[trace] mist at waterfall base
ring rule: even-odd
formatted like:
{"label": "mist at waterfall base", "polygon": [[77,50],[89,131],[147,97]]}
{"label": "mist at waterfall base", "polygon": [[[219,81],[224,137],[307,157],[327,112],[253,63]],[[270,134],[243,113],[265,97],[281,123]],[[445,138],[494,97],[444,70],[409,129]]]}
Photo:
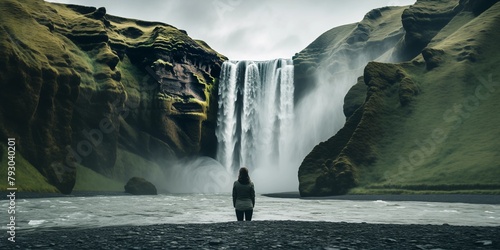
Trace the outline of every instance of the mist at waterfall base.
{"label": "mist at waterfall base", "polygon": [[[161,190],[165,190],[171,193],[198,193],[202,194],[213,193],[224,193],[231,192],[234,178],[219,162],[212,158],[208,157],[196,157],[192,158],[185,158],[169,163],[169,167],[164,170],[164,177],[161,177],[162,181],[157,181],[153,183]],[[158,180],[158,177],[151,177],[151,180]]]}

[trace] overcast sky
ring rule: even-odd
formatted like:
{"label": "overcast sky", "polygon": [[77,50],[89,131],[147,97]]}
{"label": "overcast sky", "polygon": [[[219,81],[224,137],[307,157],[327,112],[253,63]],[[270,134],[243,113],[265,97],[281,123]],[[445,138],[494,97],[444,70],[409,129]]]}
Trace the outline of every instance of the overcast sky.
{"label": "overcast sky", "polygon": [[68,3],[99,7],[106,7],[108,14],[137,19],[163,22],[187,31],[192,38],[204,40],[215,50],[233,60],[264,60],[278,58],[291,58],[295,53],[299,52],[325,31],[337,26],[360,21],[366,13],[372,9],[385,6],[414,4],[415,0],[274,0],[153,0],[145,1],[125,0],[49,0],[53,2]]}

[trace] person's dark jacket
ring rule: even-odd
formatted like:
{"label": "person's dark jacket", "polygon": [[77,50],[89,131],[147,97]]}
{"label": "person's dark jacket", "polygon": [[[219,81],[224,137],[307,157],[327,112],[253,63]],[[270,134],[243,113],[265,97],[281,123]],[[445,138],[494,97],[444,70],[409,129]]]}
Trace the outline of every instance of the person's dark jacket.
{"label": "person's dark jacket", "polygon": [[242,184],[238,181],[235,181],[233,187],[232,195],[233,197],[233,205],[236,210],[244,211],[247,210],[252,210],[255,204],[255,192],[254,185],[251,181],[249,184]]}

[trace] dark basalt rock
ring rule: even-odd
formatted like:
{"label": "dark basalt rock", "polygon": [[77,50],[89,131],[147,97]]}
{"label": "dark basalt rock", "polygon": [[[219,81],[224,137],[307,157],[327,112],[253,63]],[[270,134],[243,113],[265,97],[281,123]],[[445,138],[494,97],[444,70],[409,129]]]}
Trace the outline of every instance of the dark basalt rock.
{"label": "dark basalt rock", "polygon": [[469,10],[473,12],[476,16],[479,15],[488,9],[495,4],[500,1],[500,0],[460,0],[460,5],[464,7],[464,10]]}
{"label": "dark basalt rock", "polygon": [[370,11],[365,15],[364,19],[365,18],[372,19],[376,19],[382,16],[382,13],[380,9],[375,9]]}
{"label": "dark basalt rock", "polygon": [[127,183],[124,187],[126,193],[129,193],[135,195],[157,195],[157,190],[155,186],[150,182],[140,177],[132,177]]}
{"label": "dark basalt rock", "polygon": [[394,56],[404,61],[413,59],[415,56],[419,55],[424,48],[441,29],[450,22],[450,21],[461,9],[456,6],[460,6],[458,0],[443,2],[438,6],[434,5],[432,0],[420,0],[403,12],[402,19],[402,24],[406,32],[403,40],[398,44],[394,53]]}
{"label": "dark basalt rock", "polygon": [[348,118],[353,115],[356,110],[362,106],[366,98],[366,94],[368,89],[365,83],[364,82],[363,77],[359,77],[357,83],[351,88],[347,94],[344,99],[344,105],[343,109],[344,111],[344,115]]}
{"label": "dark basalt rock", "polygon": [[439,64],[442,60],[442,55],[444,55],[444,51],[442,50],[435,49],[431,48],[427,48],[422,51],[422,55],[426,63],[426,68],[429,70],[439,66]]}
{"label": "dark basalt rock", "polygon": [[100,19],[104,18],[106,14],[106,10],[105,7],[101,7],[97,9],[93,14],[94,18],[99,19]]}
{"label": "dark basalt rock", "polygon": [[141,37],[144,33],[144,32],[137,28],[133,27],[128,27],[122,31],[120,32],[125,36],[131,38],[137,38]]}

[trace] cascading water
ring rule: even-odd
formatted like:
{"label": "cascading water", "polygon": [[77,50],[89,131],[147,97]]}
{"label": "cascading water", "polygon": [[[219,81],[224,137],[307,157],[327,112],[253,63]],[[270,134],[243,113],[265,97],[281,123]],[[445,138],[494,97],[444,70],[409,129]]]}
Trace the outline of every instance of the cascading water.
{"label": "cascading water", "polygon": [[343,101],[346,94],[362,72],[363,67],[353,70],[332,74],[324,68],[318,66],[317,73],[317,83],[308,94],[299,100],[294,100],[294,70],[292,60],[276,59],[276,60],[256,62],[250,61],[227,61],[223,63],[219,86],[219,109],[216,134],[218,139],[218,152],[217,159],[226,169],[229,173],[234,175],[239,168],[244,166],[250,168],[251,176],[260,192],[296,191],[298,187],[298,169],[303,160],[317,144],[333,136],[345,124],[345,117],[343,111]]}
{"label": "cascading water", "polygon": [[257,62],[249,61],[227,61],[223,63],[219,88],[219,109],[217,125],[218,151],[217,159],[231,174],[244,166],[254,170],[260,168],[272,168],[279,169],[281,160],[287,157],[287,153],[292,152],[288,148],[290,144],[290,135],[293,121],[293,96],[294,92],[293,77],[293,61],[288,59],[277,59],[270,61]]}

